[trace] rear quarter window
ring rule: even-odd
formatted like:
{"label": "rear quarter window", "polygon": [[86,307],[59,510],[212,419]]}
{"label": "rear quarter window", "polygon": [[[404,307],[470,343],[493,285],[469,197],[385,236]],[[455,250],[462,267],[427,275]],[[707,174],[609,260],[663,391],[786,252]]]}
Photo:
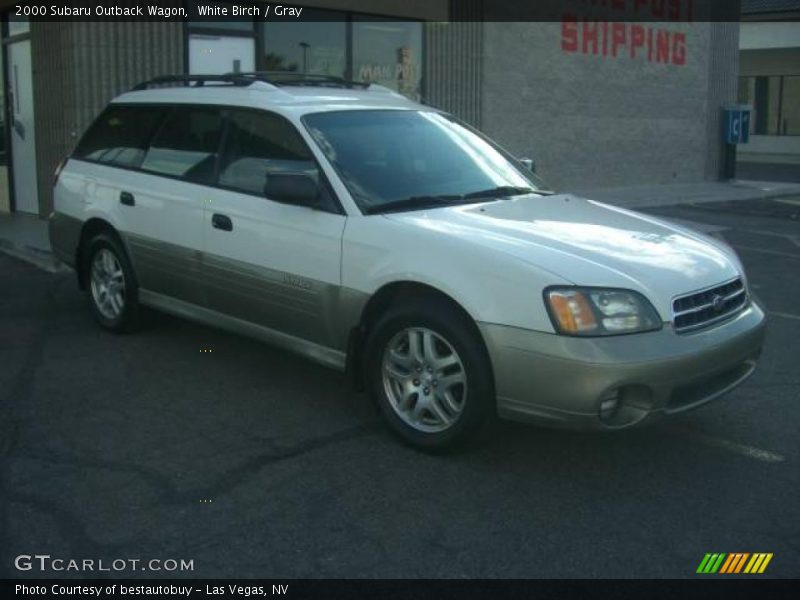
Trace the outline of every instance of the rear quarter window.
{"label": "rear quarter window", "polygon": [[112,105],[105,110],[92,125],[84,136],[73,154],[74,158],[86,160],[117,166],[136,168],[140,166],[144,158],[149,140],[165,113],[165,109],[157,107],[139,106],[116,106]]}

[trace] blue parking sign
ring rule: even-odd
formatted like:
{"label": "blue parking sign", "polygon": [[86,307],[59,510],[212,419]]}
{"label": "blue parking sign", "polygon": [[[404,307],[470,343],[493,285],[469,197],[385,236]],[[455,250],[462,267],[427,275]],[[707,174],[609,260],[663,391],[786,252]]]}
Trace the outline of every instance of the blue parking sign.
{"label": "blue parking sign", "polygon": [[725,130],[724,135],[726,143],[731,144],[748,143],[749,139],[750,119],[750,109],[725,109]]}

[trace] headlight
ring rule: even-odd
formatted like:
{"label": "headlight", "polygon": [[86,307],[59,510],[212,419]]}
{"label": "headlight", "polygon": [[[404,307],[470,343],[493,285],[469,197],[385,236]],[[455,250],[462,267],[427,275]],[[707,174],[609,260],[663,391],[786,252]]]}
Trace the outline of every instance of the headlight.
{"label": "headlight", "polygon": [[607,336],[659,330],[662,325],[660,318],[650,302],[642,295],[633,291],[617,289],[565,287],[546,288],[544,295],[550,317],[557,332],[565,335],[576,336]]}

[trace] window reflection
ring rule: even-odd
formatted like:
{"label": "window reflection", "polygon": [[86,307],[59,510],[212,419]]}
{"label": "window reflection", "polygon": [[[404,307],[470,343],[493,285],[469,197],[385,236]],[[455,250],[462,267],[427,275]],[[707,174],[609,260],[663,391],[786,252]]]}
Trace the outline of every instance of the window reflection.
{"label": "window reflection", "polygon": [[407,22],[357,16],[353,23],[353,75],[356,80],[376,83],[390,88],[414,100],[421,99],[422,53],[422,24],[417,22]]}
{"label": "window reflection", "polygon": [[[260,69],[267,71],[284,71],[344,77],[346,73],[346,24],[342,15],[328,11],[304,9],[303,16],[305,20],[297,23],[267,22],[263,23],[264,49]],[[341,21],[326,21],[337,17]]]}

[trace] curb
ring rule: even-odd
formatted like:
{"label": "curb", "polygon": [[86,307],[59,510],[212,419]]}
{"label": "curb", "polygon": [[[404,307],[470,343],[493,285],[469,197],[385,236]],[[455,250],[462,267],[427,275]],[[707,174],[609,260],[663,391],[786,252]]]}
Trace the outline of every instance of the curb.
{"label": "curb", "polygon": [[47,272],[55,274],[70,271],[70,267],[59,260],[49,251],[39,249],[19,244],[14,243],[6,239],[0,238],[0,252],[9,256],[28,263]]}
{"label": "curb", "polygon": [[750,186],[742,186],[738,184],[742,187],[746,187],[753,190],[758,193],[754,195],[751,199],[755,200],[778,199],[792,197],[800,197],[800,184],[794,186],[794,188],[785,189],[767,190],[755,188],[751,188]]}

